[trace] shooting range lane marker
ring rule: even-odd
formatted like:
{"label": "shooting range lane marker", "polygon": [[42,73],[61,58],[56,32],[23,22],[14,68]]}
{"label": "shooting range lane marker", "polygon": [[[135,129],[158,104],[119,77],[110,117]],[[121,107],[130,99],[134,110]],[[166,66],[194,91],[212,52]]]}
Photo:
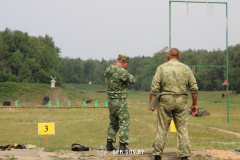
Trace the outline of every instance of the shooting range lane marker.
{"label": "shooting range lane marker", "polygon": [[95,106],[97,106],[97,101],[95,101]]}
{"label": "shooting range lane marker", "polygon": [[176,133],[177,132],[174,121],[172,120],[171,119],[170,128],[170,132],[175,132]]}
{"label": "shooting range lane marker", "polygon": [[68,106],[71,106],[71,101],[69,101],[68,104]]}
{"label": "shooting range lane marker", "polygon": [[52,134],[55,135],[55,123],[38,123],[38,135],[45,135],[46,147],[48,147],[48,135]]}
{"label": "shooting range lane marker", "polygon": [[175,124],[173,120],[171,120],[170,127],[170,132],[174,132],[177,133],[177,147],[179,147],[179,140],[178,135]]}

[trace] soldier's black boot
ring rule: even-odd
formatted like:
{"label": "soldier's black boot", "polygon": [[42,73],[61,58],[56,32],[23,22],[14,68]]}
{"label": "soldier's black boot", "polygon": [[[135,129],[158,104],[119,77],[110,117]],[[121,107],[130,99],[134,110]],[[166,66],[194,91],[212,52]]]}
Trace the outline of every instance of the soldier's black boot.
{"label": "soldier's black boot", "polygon": [[112,145],[112,142],[108,141],[107,142],[107,146],[106,147],[107,151],[111,151],[116,150],[118,149],[116,148]]}
{"label": "soldier's black boot", "polygon": [[127,145],[123,143],[120,143],[119,150],[119,154],[124,154],[129,153],[129,149],[125,146]]}
{"label": "soldier's black boot", "polygon": [[189,160],[188,157],[181,157],[181,160]]}
{"label": "soldier's black boot", "polygon": [[152,160],[161,160],[161,156],[155,155],[154,159]]}

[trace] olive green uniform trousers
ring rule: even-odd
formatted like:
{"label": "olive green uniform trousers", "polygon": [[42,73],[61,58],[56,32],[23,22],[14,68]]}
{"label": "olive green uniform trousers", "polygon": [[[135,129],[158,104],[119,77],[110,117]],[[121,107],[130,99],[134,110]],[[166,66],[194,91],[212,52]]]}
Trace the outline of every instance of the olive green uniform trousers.
{"label": "olive green uniform trousers", "polygon": [[159,105],[157,111],[157,134],[154,142],[152,146],[153,148],[153,155],[161,155],[163,151],[165,142],[166,142],[167,132],[168,132],[171,120],[173,119],[178,133],[179,143],[179,155],[180,157],[191,156],[191,147],[190,142],[188,136],[188,117],[187,108],[188,110],[187,103],[187,95],[161,95]]}
{"label": "olive green uniform trousers", "polygon": [[129,127],[130,119],[130,114],[129,109],[127,103],[127,99],[108,99],[109,115],[110,122],[109,125],[107,133],[107,141],[110,141],[114,143],[116,142],[116,134],[119,130],[119,141],[120,143],[129,144],[129,133],[130,125]]}

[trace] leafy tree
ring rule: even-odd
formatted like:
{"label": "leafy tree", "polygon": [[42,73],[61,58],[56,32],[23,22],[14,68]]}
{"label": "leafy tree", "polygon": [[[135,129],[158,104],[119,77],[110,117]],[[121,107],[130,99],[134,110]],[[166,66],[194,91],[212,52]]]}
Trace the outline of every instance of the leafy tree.
{"label": "leafy tree", "polygon": [[30,71],[29,66],[27,63],[24,63],[22,66],[21,71],[20,69],[19,80],[26,83],[29,82],[33,82],[32,72]]}
{"label": "leafy tree", "polygon": [[49,68],[49,63],[47,59],[47,52],[46,54],[45,49],[40,55],[39,60],[38,58],[38,62],[41,66],[41,70],[42,69],[46,71],[47,71],[51,68]]}
{"label": "leafy tree", "polygon": [[71,82],[74,83],[80,83],[80,81],[77,75],[73,75],[70,79]]}
{"label": "leafy tree", "polygon": [[47,72],[42,69],[40,69],[40,71],[36,73],[37,78],[40,83],[46,83],[50,84],[51,78],[51,74],[50,76]]}
{"label": "leafy tree", "polygon": [[17,77],[13,74],[11,72],[7,72],[9,73],[5,74],[6,82],[17,82]]}
{"label": "leafy tree", "polygon": [[1,71],[0,69],[0,82],[5,82],[6,80],[4,71]]}
{"label": "leafy tree", "polygon": [[[35,83],[45,83],[50,84],[51,76],[56,77],[56,85],[60,87],[62,83],[87,83],[91,81],[95,84],[104,84],[104,72],[109,65],[115,63],[115,59],[105,60],[103,57],[100,61],[91,59],[83,60],[79,57],[79,58],[60,57],[61,49],[56,46],[53,40],[53,38],[48,35],[36,37],[32,36],[29,36],[27,32],[22,32],[18,30],[13,31],[7,28],[3,31],[0,31],[0,82],[13,81]],[[131,58],[127,67],[127,70],[136,77],[136,84],[128,86],[130,89],[150,91],[151,82],[157,67],[167,61],[167,57],[168,47],[164,47],[163,49],[153,54],[153,57],[140,56]],[[198,65],[201,66],[213,66],[215,65],[222,66],[226,65],[226,50],[217,50],[209,51],[202,49],[196,50],[189,49],[184,51],[180,51],[180,61],[190,67]],[[226,90],[222,84],[226,78],[226,67],[220,67],[216,68],[212,67],[195,67],[195,74],[198,85],[199,90],[211,91],[216,90]],[[233,46],[229,46],[229,79],[230,87],[233,92],[240,93],[239,87],[240,81],[240,69],[240,44]]]}
{"label": "leafy tree", "polygon": [[19,51],[21,50],[17,50],[17,51],[13,53],[13,54],[10,58],[8,62],[10,66],[11,70],[13,74],[18,75],[20,71],[22,65],[23,59],[23,54]]}

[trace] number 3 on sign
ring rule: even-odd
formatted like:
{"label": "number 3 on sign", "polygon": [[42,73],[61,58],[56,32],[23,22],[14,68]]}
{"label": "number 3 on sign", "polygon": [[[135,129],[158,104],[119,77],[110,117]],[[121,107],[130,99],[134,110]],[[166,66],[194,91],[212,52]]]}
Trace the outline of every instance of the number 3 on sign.
{"label": "number 3 on sign", "polygon": [[38,123],[38,134],[41,135],[55,134],[55,123]]}

